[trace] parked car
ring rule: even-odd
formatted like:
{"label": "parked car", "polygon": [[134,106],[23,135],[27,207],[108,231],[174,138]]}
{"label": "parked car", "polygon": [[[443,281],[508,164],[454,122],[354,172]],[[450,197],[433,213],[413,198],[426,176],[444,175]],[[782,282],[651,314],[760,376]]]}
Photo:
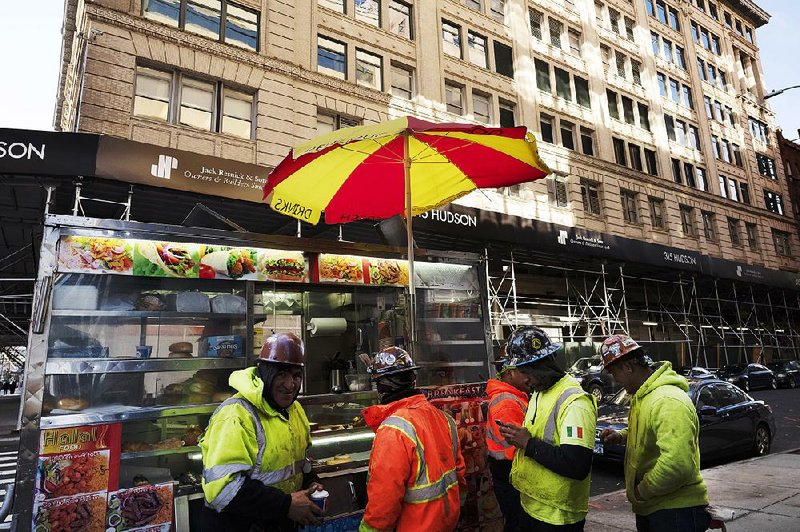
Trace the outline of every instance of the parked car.
{"label": "parked car", "polygon": [[595,396],[598,403],[617,392],[620,389],[611,376],[611,375],[602,371],[602,364],[599,355],[591,357],[586,357],[578,359],[567,371],[580,382],[583,389]]}
{"label": "parked car", "polygon": [[796,388],[800,382],[800,361],[796,360],[791,360],[787,361],[774,361],[766,365],[774,372],[779,386],[786,386],[790,388]]}
{"label": "parked car", "polygon": [[728,382],[735,384],[745,391],[749,391],[758,388],[768,388],[777,389],[778,384],[775,374],[768,368],[760,364],[751,363],[746,365],[728,365],[723,367],[719,373],[719,378]]}
{"label": "parked car", "polygon": [[688,379],[695,379],[716,378],[716,375],[712,372],[705,368],[696,366],[694,367],[687,366],[683,366],[676,371]]}
{"label": "parked car", "polygon": [[[701,461],[748,452],[759,456],[769,453],[775,433],[775,423],[771,408],[762,401],[754,399],[732,384],[718,379],[689,380],[689,395],[696,408],[700,423],[699,441]],[[599,433],[606,428],[617,430],[627,427],[628,421],[630,395],[623,389],[598,409],[598,416],[595,446],[595,456],[614,461],[623,461],[626,446],[605,444],[599,441]]]}

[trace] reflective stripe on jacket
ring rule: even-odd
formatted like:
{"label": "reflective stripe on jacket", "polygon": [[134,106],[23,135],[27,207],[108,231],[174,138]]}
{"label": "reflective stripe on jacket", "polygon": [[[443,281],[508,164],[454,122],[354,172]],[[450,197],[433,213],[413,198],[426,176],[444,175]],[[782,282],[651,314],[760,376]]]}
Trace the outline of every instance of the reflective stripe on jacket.
{"label": "reflective stripe on jacket", "polygon": [[236,495],[246,476],[288,493],[298,491],[302,485],[302,475],[306,460],[306,453],[310,445],[310,427],[303,408],[296,402],[288,407],[289,419],[285,418],[271,407],[262,397],[263,383],[257,375],[256,368],[250,368],[232,373],[229,383],[240,392],[225,401],[217,408],[199,442],[203,458],[203,474],[202,483],[206,504],[218,512],[222,511]]}
{"label": "reflective stripe on jacket", "polygon": [[492,379],[487,382],[486,392],[489,399],[488,413],[486,429],[486,442],[489,456],[498,460],[513,460],[516,448],[505,440],[500,434],[496,421],[522,426],[528,405],[528,397],[526,393],[509,384],[496,379]]}
{"label": "reflective stripe on jacket", "polygon": [[388,404],[369,407],[363,411],[366,422],[376,433],[370,457],[369,478],[367,487],[368,502],[360,529],[367,531],[383,530],[444,532],[453,530],[458,522],[460,510],[460,492],[466,493],[463,458],[460,451],[456,424],[452,418],[432,405],[420,394]]}
{"label": "reflective stripe on jacket", "polygon": [[[546,468],[520,451],[515,456],[512,464],[511,477],[512,484],[521,494],[523,508],[525,508],[524,499],[528,497],[536,500],[543,504],[569,512],[587,513],[591,478],[590,474],[581,480],[575,480],[560,475]],[[560,444],[561,420],[568,405],[575,401],[581,400],[591,404],[596,416],[596,403],[593,396],[586,393],[572,377],[566,375],[553,386],[544,392],[536,393],[531,399],[524,423],[532,437],[556,446]],[[555,524],[572,524],[570,523],[551,523]]]}

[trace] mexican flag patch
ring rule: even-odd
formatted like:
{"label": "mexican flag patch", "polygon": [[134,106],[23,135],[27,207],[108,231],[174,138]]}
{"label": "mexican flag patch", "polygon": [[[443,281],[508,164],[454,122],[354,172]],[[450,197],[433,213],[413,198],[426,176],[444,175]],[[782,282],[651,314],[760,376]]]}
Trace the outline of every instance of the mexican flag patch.
{"label": "mexican flag patch", "polygon": [[566,426],[567,433],[567,437],[572,438],[576,438],[583,439],[583,427],[579,426]]}

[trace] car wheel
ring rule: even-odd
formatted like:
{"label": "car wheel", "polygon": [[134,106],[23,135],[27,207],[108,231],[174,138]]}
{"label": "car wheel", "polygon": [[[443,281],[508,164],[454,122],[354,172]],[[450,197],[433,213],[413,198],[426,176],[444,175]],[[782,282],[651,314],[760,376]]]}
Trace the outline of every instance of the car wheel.
{"label": "car wheel", "polygon": [[589,386],[587,391],[596,398],[596,400],[599,404],[603,400],[604,396],[603,390],[601,386],[597,384],[593,384]]}
{"label": "car wheel", "polygon": [[750,390],[749,381],[745,379],[741,383],[741,387],[745,392],[749,392]]}
{"label": "car wheel", "polygon": [[775,390],[778,388],[778,384],[776,379],[774,377],[771,382],[771,387],[774,391]]}
{"label": "car wheel", "polygon": [[797,384],[795,377],[790,377],[788,380],[788,386],[793,389],[796,388]]}
{"label": "car wheel", "polygon": [[768,427],[763,423],[758,425],[756,429],[754,447],[753,451],[756,456],[762,456],[767,454],[770,452],[771,444],[771,435]]}

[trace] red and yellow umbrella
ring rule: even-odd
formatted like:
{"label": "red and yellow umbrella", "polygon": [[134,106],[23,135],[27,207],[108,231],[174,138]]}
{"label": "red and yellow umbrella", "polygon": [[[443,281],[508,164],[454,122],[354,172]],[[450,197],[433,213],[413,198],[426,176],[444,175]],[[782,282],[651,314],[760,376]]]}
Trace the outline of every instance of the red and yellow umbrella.
{"label": "red and yellow umbrella", "polygon": [[335,224],[364,219],[385,219],[398,215],[405,216],[408,241],[410,321],[413,347],[415,314],[414,257],[412,230],[412,217],[443,205],[479,188],[494,188],[510,186],[539,179],[549,174],[550,170],[538,156],[535,140],[525,127],[495,128],[456,123],[435,124],[409,116],[378,124],[344,129],[319,136],[294,148],[268,176],[263,192],[273,210],[316,225],[324,211],[326,224]]}
{"label": "red and yellow umbrella", "polygon": [[363,219],[386,219],[396,215],[417,215],[450,202],[476,189],[505,187],[542,178],[551,172],[539,158],[534,138],[524,127],[496,128],[454,123],[435,124],[409,116],[375,125],[361,126],[334,131],[297,146],[271,173],[264,188],[265,196],[273,210],[316,225],[324,211],[326,224],[334,224]]}

